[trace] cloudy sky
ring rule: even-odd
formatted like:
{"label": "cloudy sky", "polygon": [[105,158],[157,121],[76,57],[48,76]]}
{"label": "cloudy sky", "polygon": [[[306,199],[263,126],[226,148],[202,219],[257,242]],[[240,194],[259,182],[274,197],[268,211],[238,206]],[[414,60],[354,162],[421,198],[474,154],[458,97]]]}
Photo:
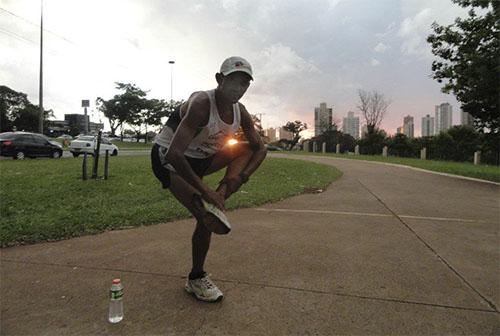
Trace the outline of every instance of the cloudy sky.
{"label": "cloudy sky", "polygon": [[[172,70],[174,100],[186,99],[192,91],[213,89],[216,84],[214,77],[224,59],[232,55],[244,56],[254,67],[255,79],[242,101],[251,113],[262,113],[264,127],[279,126],[298,118],[313,127],[314,107],[325,101],[334,111],[334,118],[341,121],[348,111],[357,112],[357,89],[376,90],[386,95],[392,102],[382,126],[391,135],[400,126],[405,115],[414,115],[416,135],[420,135],[421,116],[434,113],[434,105],[446,102],[453,104],[453,124],[459,124],[459,105],[453,96],[441,93],[439,84],[430,78],[433,56],[425,40],[432,23],[449,24],[458,16],[465,16],[467,11],[445,0],[157,0],[44,0],[44,107],[53,109],[57,119],[64,119],[64,113],[82,113],[81,99],[91,99],[91,121],[106,120],[95,109],[95,99],[99,96],[107,99],[116,93],[114,82],[130,82],[149,92],[149,97],[170,99]],[[33,103],[38,104],[40,0],[0,0],[0,84],[25,93]],[[173,59],[176,65],[168,65]]]}

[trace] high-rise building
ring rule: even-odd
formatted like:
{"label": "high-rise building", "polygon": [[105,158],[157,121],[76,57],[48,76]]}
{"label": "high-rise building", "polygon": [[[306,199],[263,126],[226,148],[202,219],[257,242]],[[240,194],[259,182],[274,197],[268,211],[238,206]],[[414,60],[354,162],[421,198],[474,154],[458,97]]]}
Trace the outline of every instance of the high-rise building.
{"label": "high-rise building", "polygon": [[445,131],[450,128],[451,128],[452,124],[452,106],[448,103],[443,103],[435,106],[435,134],[439,134],[441,131]]}
{"label": "high-rise building", "polygon": [[359,123],[359,117],[354,117],[354,112],[348,111],[348,116],[343,118],[343,123],[342,127],[344,135],[345,134],[349,134],[356,139],[359,139],[359,130],[360,132]]}
{"label": "high-rise building", "polygon": [[283,128],[285,127],[278,127],[276,128],[269,128],[264,130],[264,135],[268,137],[269,141],[269,142],[273,142],[278,141],[283,139],[288,140],[292,140],[293,138],[293,133],[288,131]]}
{"label": "high-rise building", "polygon": [[433,136],[434,134],[434,118],[427,114],[426,116],[422,118],[422,122],[421,131],[422,137],[429,136]]}
{"label": "high-rise building", "polygon": [[328,108],[326,103],[320,103],[320,106],[315,108],[315,116],[314,120],[315,126],[315,136],[317,136],[321,134],[327,130],[332,124],[332,108]]}
{"label": "high-rise building", "polygon": [[292,140],[293,138],[293,133],[288,131],[283,128],[285,127],[280,127],[276,129],[276,134],[277,140],[284,140],[282,139],[288,140]]}
{"label": "high-rise building", "polygon": [[465,126],[469,126],[473,127],[474,125],[474,119],[469,113],[462,111],[461,112],[461,125]]}
{"label": "high-rise building", "polygon": [[409,138],[414,138],[414,119],[412,116],[408,115],[409,116],[404,117],[403,130],[403,134],[404,134]]}
{"label": "high-rise building", "polygon": [[268,137],[270,143],[271,142],[275,142],[277,140],[276,137],[276,129],[274,128],[269,128],[264,130],[264,135]]}
{"label": "high-rise building", "polygon": [[396,135],[397,134],[403,134],[403,127],[401,126],[399,127],[397,127]]}

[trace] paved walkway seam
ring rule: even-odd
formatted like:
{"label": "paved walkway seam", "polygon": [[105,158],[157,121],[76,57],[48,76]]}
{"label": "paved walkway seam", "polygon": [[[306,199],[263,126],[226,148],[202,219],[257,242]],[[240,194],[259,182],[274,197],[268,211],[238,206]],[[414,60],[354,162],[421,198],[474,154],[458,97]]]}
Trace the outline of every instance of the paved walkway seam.
{"label": "paved walkway seam", "polygon": [[[213,278],[214,281],[237,284],[242,284],[255,287],[282,289],[300,292],[337,296],[367,300],[387,302],[405,304],[426,306],[449,309],[491,313],[499,314],[498,310],[492,310],[448,305],[433,303],[397,299],[391,298],[384,298],[372,296],[358,295],[332,291],[327,291],[294,287],[274,285],[270,284],[250,282],[244,281],[219,278]],[[8,262],[20,264],[26,264],[52,266],[72,268],[77,268],[93,270],[108,271],[112,271],[126,273],[151,275],[163,277],[185,279],[186,275],[175,275],[162,273],[127,270],[102,267],[80,266],[72,264],[68,264],[46,263],[7,259],[1,259],[2,262]],[[201,328],[205,322],[204,320],[200,327]]]}
{"label": "paved walkway seam", "polygon": [[[295,209],[266,208],[265,208],[256,208],[252,210],[270,212],[284,212],[305,213],[324,214],[345,215],[362,216],[385,217],[393,217],[393,214],[364,213],[339,211],[323,210]],[[479,223],[484,223],[487,222],[482,220],[468,219],[453,218],[431,217],[427,217],[408,215],[398,215],[399,217],[404,218],[419,220],[425,220],[448,221],[456,222]]]}
{"label": "paved walkway seam", "polygon": [[495,310],[495,312],[499,312],[497,308],[494,303],[489,300],[466,280],[465,277],[460,274],[446,259],[439,255],[436,250],[435,250],[421,237],[399,216],[391,209],[374,193],[365,185],[358,179],[358,182],[372,195],[389,211],[414,235],[440,260],[457,276],[471,289],[485,301],[491,308]]}
{"label": "paved walkway seam", "polygon": [[214,278],[214,280],[225,282],[234,282],[243,284],[251,286],[255,286],[268,288],[283,289],[304,292],[327,295],[347,297],[361,299],[366,300],[381,301],[405,304],[428,306],[450,309],[464,310],[471,311],[483,312],[499,314],[499,312],[495,310],[491,310],[485,309],[454,306],[433,303],[413,301],[403,300],[398,299],[388,298],[375,297],[351,294],[344,293],[332,291],[326,291],[293,287],[282,286],[259,283],[248,282],[236,280],[218,279]]}

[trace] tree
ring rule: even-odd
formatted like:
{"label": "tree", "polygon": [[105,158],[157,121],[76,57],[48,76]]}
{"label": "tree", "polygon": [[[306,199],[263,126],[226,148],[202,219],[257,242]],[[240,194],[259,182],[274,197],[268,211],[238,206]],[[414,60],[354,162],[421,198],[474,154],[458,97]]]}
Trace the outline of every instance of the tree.
{"label": "tree", "polygon": [[287,131],[292,133],[293,137],[289,145],[290,150],[297,144],[300,139],[300,133],[305,130],[307,129],[307,124],[299,120],[297,120],[293,122],[286,122],[288,123],[282,127]]}
{"label": "tree", "polygon": [[499,165],[500,163],[500,133],[495,133],[491,132],[482,134],[481,155],[481,160],[486,163],[490,164]]}
{"label": "tree", "polygon": [[[39,115],[40,111],[39,107],[30,103],[23,108],[15,110],[13,114],[14,120],[13,118],[12,124],[19,131],[35,132],[35,133],[39,132],[39,125],[40,119]],[[44,110],[43,127],[47,131],[49,124],[49,117],[54,117],[52,110]]]}
{"label": "tree", "polygon": [[3,132],[12,130],[13,122],[13,111],[24,108],[29,102],[26,94],[19,92],[13,90],[6,86],[0,86],[0,122],[1,132]]}
{"label": "tree", "polygon": [[129,124],[133,128],[138,142],[144,129],[144,134],[148,133],[148,125],[158,126],[162,124],[162,118],[168,117],[173,110],[185,101],[173,101],[167,102],[164,100],[146,98],[147,92],[141,89],[134,84],[117,83],[115,88],[124,92],[116,95],[111,99],[107,100],[97,97],[96,104],[99,110],[103,112],[110,122],[111,134],[114,136],[118,128],[123,129],[125,123]]}
{"label": "tree", "polygon": [[128,84],[116,82],[116,89],[125,91],[122,93],[114,96],[112,99],[108,100],[98,97],[96,101],[97,108],[102,112],[109,121],[112,135],[114,136],[116,131],[119,127],[123,127],[124,122],[129,122],[133,123],[138,113],[143,109],[145,104],[144,99],[147,93],[133,84]]}
{"label": "tree", "polygon": [[357,141],[350,135],[337,130],[332,127],[328,130],[319,135],[312,138],[312,141],[317,143],[321,145],[321,144],[326,143],[326,152],[335,152],[337,144],[341,145],[340,146],[340,152],[345,152],[354,151],[355,146]]}
{"label": "tree", "polygon": [[137,134],[137,142],[141,133],[142,125],[144,125],[145,129],[144,133],[145,135],[145,141],[147,144],[148,138],[148,125],[157,126],[162,125],[162,118],[170,116],[171,111],[175,110],[178,106],[182,105],[184,101],[174,101],[172,100],[168,102],[164,100],[152,99],[145,99],[143,109],[140,113],[137,114],[133,125],[136,126],[135,130]]}
{"label": "tree", "polygon": [[[18,92],[6,86],[0,86],[0,120],[1,132],[11,131],[15,125],[17,130],[33,132],[38,132],[39,128],[39,106],[31,104],[25,93]],[[44,129],[48,129],[48,118],[53,116],[53,110],[44,110]]]}
{"label": "tree", "polygon": [[436,137],[434,136],[426,136],[424,137],[420,137],[412,139],[412,143],[413,151],[415,157],[420,157],[420,151],[424,148],[426,148],[426,154],[428,159],[433,159],[435,158],[436,148]]}
{"label": "tree", "polygon": [[[453,24],[446,26],[441,26],[434,22],[432,26],[434,33],[428,36],[427,41],[432,45],[432,53],[440,58],[432,63],[433,78],[440,83],[445,82],[441,90],[445,93],[453,92],[460,103],[462,110],[472,115],[479,130],[486,128],[495,133],[499,133],[499,104],[500,86],[498,85],[500,77],[500,67],[498,59],[500,52],[499,34],[500,30],[500,0],[451,0],[462,7],[472,7],[469,11],[467,19],[457,18]],[[485,15],[479,15],[475,12],[477,8],[486,9]]]}
{"label": "tree", "polygon": [[414,150],[412,145],[412,141],[406,135],[402,134],[397,134],[387,139],[388,143],[388,149],[389,155],[392,155],[402,157],[410,157],[414,156]]}
{"label": "tree", "polygon": [[96,100],[96,106],[98,110],[100,110],[109,121],[112,136],[116,136],[116,130],[125,122],[126,118],[126,111],[124,111],[119,108],[117,99],[113,98],[109,100],[105,100],[99,96]]}
{"label": "tree", "polygon": [[359,103],[357,107],[362,113],[366,123],[367,129],[368,134],[373,134],[379,127],[387,111],[388,106],[390,105],[390,101],[381,93],[377,92],[378,91],[367,92],[363,90],[358,90],[359,99]]}
{"label": "tree", "polygon": [[441,160],[452,160],[455,149],[455,144],[453,139],[448,132],[440,132],[435,138],[436,145],[435,150],[435,154],[434,158]]}
{"label": "tree", "polygon": [[366,133],[365,137],[359,140],[358,143],[360,147],[360,153],[362,154],[377,155],[381,155],[383,147],[387,144],[385,131],[374,128],[370,134],[370,132]]}

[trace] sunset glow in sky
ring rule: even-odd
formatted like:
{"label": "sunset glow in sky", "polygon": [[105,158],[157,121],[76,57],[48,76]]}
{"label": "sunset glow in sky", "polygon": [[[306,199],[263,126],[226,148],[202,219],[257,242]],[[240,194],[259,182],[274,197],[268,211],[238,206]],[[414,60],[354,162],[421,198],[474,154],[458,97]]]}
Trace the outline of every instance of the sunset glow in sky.
{"label": "sunset glow in sky", "polygon": [[[54,110],[57,119],[63,119],[65,113],[82,113],[81,99],[91,100],[91,121],[106,120],[95,109],[95,99],[99,96],[107,99],[116,93],[114,82],[130,82],[149,92],[149,98],[170,99],[170,76],[173,69],[173,99],[187,99],[192,91],[213,89],[216,85],[214,76],[225,57],[236,55],[246,58],[253,66],[255,80],[242,100],[251,114],[262,114],[264,127],[280,126],[289,121],[298,119],[308,123],[313,129],[314,107],[325,101],[334,111],[334,119],[340,121],[350,111],[357,113],[357,89],[376,90],[383,93],[392,101],[382,127],[392,134],[402,123],[403,117],[409,114],[415,117],[415,134],[420,135],[421,116],[434,113],[434,105],[446,102],[453,104],[453,124],[459,123],[459,105],[453,96],[442,94],[438,83],[431,78],[431,63],[434,58],[426,41],[432,22],[451,24],[456,16],[465,16],[467,10],[452,4],[450,0],[309,0],[247,1],[231,0],[183,1],[161,0],[140,1],[136,0],[44,0],[44,107]],[[40,0],[0,0],[0,84],[25,93],[33,103],[38,104],[39,42]],[[173,67],[168,63],[175,60]]]}

